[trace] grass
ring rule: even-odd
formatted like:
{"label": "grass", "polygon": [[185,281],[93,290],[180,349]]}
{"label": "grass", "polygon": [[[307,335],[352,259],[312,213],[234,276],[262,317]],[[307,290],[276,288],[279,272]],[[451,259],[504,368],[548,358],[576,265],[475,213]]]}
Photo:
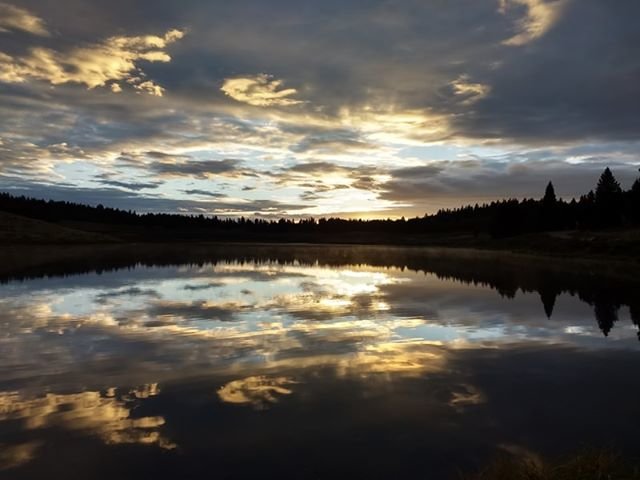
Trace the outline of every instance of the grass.
{"label": "grass", "polygon": [[113,241],[112,237],[98,233],[84,231],[34,219],[3,212],[0,212],[0,244],[53,244],[104,243]]}
{"label": "grass", "polygon": [[545,461],[533,455],[514,455],[506,452],[501,454],[485,467],[479,471],[469,474],[462,474],[459,480],[636,480],[640,479],[640,466],[627,461],[619,454],[611,450],[603,449],[588,449],[555,462]]}
{"label": "grass", "polygon": [[249,243],[256,241],[267,243],[313,243],[322,244],[389,245],[447,247],[550,256],[560,258],[618,260],[640,263],[640,229],[621,229],[597,232],[577,231],[549,232],[519,235],[515,237],[494,239],[486,235],[475,235],[467,233],[427,233],[415,235],[384,233],[349,232],[326,235],[302,234],[280,234],[256,238],[247,238],[232,232],[203,230],[183,231],[158,227],[150,228],[139,226],[75,222],[52,223],[0,212],[0,244],[9,245],[93,244],[100,243],[156,243],[189,244],[205,242],[230,243],[238,242]]}

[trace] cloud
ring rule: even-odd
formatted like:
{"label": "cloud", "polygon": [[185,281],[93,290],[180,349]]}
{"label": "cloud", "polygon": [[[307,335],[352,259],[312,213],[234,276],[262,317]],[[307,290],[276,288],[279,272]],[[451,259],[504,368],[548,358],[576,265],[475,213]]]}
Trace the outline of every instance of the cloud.
{"label": "cloud", "polygon": [[[68,394],[49,393],[42,397],[26,398],[18,393],[10,392],[0,392],[0,423],[12,420],[23,420],[25,430],[38,430],[57,427],[69,432],[87,432],[97,436],[108,444],[133,444],[154,445],[165,450],[177,447],[160,433],[165,421],[161,416],[135,416],[131,413],[137,404],[126,393],[133,395],[137,399],[143,399],[158,392],[157,387],[147,385],[123,394],[118,392],[115,388],[109,389],[106,395],[96,391]],[[24,464],[33,458],[36,449],[27,449],[19,459]]]}
{"label": "cloud", "polygon": [[300,163],[271,174],[271,178],[279,185],[295,186],[312,189],[304,194],[309,199],[316,199],[315,194],[328,192],[336,190],[357,189],[374,192],[383,180],[385,169],[372,166],[345,166],[326,161],[316,161],[307,163]]}
{"label": "cloud", "polygon": [[299,173],[313,176],[334,173],[350,172],[350,169],[342,167],[330,162],[312,162],[310,163],[303,163],[295,165],[286,170],[287,172],[294,173]]}
{"label": "cloud", "polygon": [[501,198],[541,198],[547,182],[552,181],[558,194],[567,200],[585,193],[594,188],[598,178],[605,167],[610,166],[625,188],[629,187],[633,179],[637,177],[637,167],[621,163],[595,158],[589,160],[585,159],[579,163],[571,163],[564,160],[564,156],[545,151],[540,151],[521,156],[516,155],[504,158],[433,162],[423,166],[394,169],[389,172],[390,180],[380,186],[382,190],[381,198],[415,206],[416,213],[427,211],[433,213],[440,208],[450,208],[477,202],[481,203]]}
{"label": "cloud", "polygon": [[158,301],[150,306],[147,311],[148,315],[153,318],[165,321],[172,319],[207,320],[213,320],[225,322],[229,322],[235,320],[238,313],[245,309],[245,306],[232,302],[221,304],[217,304],[206,301],[196,301],[187,303],[174,301]]}
{"label": "cloud", "polygon": [[143,297],[160,298],[160,294],[156,291],[152,289],[144,289],[137,287],[130,287],[128,288],[110,291],[98,294],[95,298],[96,303],[100,303],[107,304],[111,299],[123,297],[136,297],[138,298]]}
{"label": "cloud", "polygon": [[[384,216],[422,213],[429,194],[435,202],[480,201],[506,192],[521,196],[538,190],[520,179],[510,188],[489,183],[497,150],[503,163],[521,162],[530,149],[580,145],[589,157],[616,141],[615,149],[603,154],[602,162],[633,163],[638,151],[637,133],[640,129],[637,44],[640,7],[636,2],[497,0],[435,2],[401,1],[336,3],[289,9],[289,0],[276,6],[252,2],[252,16],[243,5],[191,1],[185,6],[164,2],[160,10],[145,0],[128,16],[113,17],[113,6],[100,0],[83,6],[83,23],[62,14],[72,8],[66,0],[55,3],[18,2],[39,7],[31,12],[46,20],[49,38],[6,27],[1,39],[0,74],[6,81],[0,89],[0,168],[3,186],[17,186],[6,174],[66,185],[67,192],[74,182],[81,191],[69,194],[78,202],[114,194],[99,187],[93,196],[85,187],[95,184],[96,172],[108,171],[115,174],[102,185],[145,192],[142,184],[163,181],[150,195],[132,195],[130,207],[121,195],[115,200],[121,207],[150,209],[198,212],[211,206],[245,214],[257,197],[270,200],[278,212],[349,215],[354,211]],[[384,178],[393,170],[431,165],[435,161],[457,161],[466,154],[492,165],[477,183],[490,189],[475,188],[468,170],[442,164],[448,172],[435,178]],[[225,192],[231,200],[225,207],[212,195],[185,200],[184,191]],[[307,209],[284,212],[277,206],[306,204]],[[324,164],[326,168],[305,173],[311,164]],[[389,192],[390,198],[380,198],[386,181]],[[233,158],[242,164],[217,163]],[[545,177],[549,164],[539,163]]]}
{"label": "cloud", "polygon": [[[148,80],[138,84],[134,84],[134,88],[139,91],[148,93],[150,95],[161,97],[163,96],[165,89],[151,81]],[[117,89],[112,88],[113,93],[118,93]]]}
{"label": "cloud", "polygon": [[114,188],[91,188],[68,185],[26,181],[13,177],[7,177],[3,180],[0,176],[0,190],[16,195],[24,195],[29,197],[81,203],[92,205],[102,204],[109,207],[127,210],[134,210],[142,213],[151,212],[220,215],[283,215],[288,212],[306,209],[309,206],[301,203],[286,202],[270,199],[244,200],[192,200],[168,198],[160,195],[143,195]]}
{"label": "cloud", "polygon": [[500,0],[499,12],[506,15],[513,7],[520,7],[525,9],[525,14],[517,23],[517,29],[518,33],[503,42],[505,45],[516,46],[521,46],[531,42],[541,37],[552,28],[559,18],[567,0]]}
{"label": "cloud", "polygon": [[95,180],[100,184],[124,188],[124,189],[138,191],[148,189],[156,189],[163,183],[155,182],[125,182],[116,180],[106,179]]}
{"label": "cloud", "polygon": [[13,445],[9,445],[3,444],[0,453],[0,471],[11,469],[21,466],[30,462],[36,457],[36,454],[42,443],[34,441]]}
{"label": "cloud", "polygon": [[25,32],[39,36],[49,36],[50,34],[45,25],[45,23],[42,19],[26,10],[6,3],[0,3],[0,32],[19,31]]}
{"label": "cloud", "polygon": [[277,106],[288,106],[295,105],[303,103],[299,100],[288,98],[297,94],[297,90],[292,88],[282,89],[283,80],[275,79],[271,76],[266,74],[259,74],[252,77],[238,77],[225,79],[221,89],[226,95],[237,101],[260,107]]}
{"label": "cloud", "polygon": [[58,51],[40,46],[30,48],[26,55],[13,56],[0,52],[0,81],[11,83],[21,83],[31,79],[43,80],[53,85],[60,85],[70,83],[82,84],[91,89],[109,84],[112,92],[117,93],[122,90],[121,81],[131,85],[137,90],[156,96],[163,96],[164,88],[145,78],[146,75],[139,66],[139,62],[168,62],[172,59],[164,49],[184,36],[183,31],[169,30],[164,36],[123,36],[111,37],[100,43],[84,46],[76,46],[67,51]]}
{"label": "cloud", "polygon": [[72,162],[81,159],[87,159],[88,155],[82,148],[75,146],[71,146],[65,142],[45,145],[39,145],[26,139],[9,137],[5,138],[0,136],[0,173],[20,175],[29,174],[44,174],[49,173],[56,164],[64,162]]}
{"label": "cloud", "polygon": [[461,75],[450,84],[455,95],[461,98],[463,104],[471,104],[487,96],[491,90],[491,86],[480,83],[474,83],[469,81],[469,75]]}
{"label": "cloud", "polygon": [[291,152],[317,155],[321,154],[326,155],[347,154],[353,152],[373,150],[378,147],[375,143],[367,141],[358,131],[352,128],[321,128],[317,127],[313,128],[287,125],[281,125],[283,132],[295,135],[300,132],[304,133],[304,137],[294,145],[290,147]]}
{"label": "cloud", "polygon": [[223,198],[227,195],[221,193],[215,192],[199,189],[189,189],[185,190],[182,190],[182,192],[188,195],[193,195],[209,197],[218,198]]}
{"label": "cloud", "polygon": [[238,177],[252,177],[257,176],[256,172],[249,168],[244,168],[242,160],[234,159],[210,160],[208,159],[197,159],[185,154],[176,154],[157,151],[135,152],[122,152],[117,161],[119,166],[138,169],[153,173],[163,178],[180,177],[191,177],[201,179],[213,178],[217,176]]}
{"label": "cloud", "polygon": [[253,376],[242,379],[232,381],[226,384],[218,390],[218,396],[220,400],[226,403],[239,404],[248,404],[257,409],[263,409],[267,408],[269,404],[277,403],[279,396],[289,395],[293,392],[288,386],[296,383],[293,379],[286,377]]}
{"label": "cloud", "polygon": [[452,389],[452,397],[448,404],[459,411],[464,411],[464,409],[470,406],[475,406],[487,402],[486,396],[474,386],[469,384],[463,384],[458,387],[458,391]]}
{"label": "cloud", "polygon": [[204,179],[221,175],[230,176],[242,175],[241,162],[233,159],[215,160],[198,160],[190,159],[190,160],[177,163],[163,161],[150,163],[146,167],[163,177],[192,177]]}
{"label": "cloud", "polygon": [[[484,57],[489,67],[465,68],[465,72],[491,86],[491,94],[474,103],[472,109],[462,109],[455,115],[449,115],[449,128],[453,137],[472,141],[533,146],[590,145],[593,149],[608,142],[624,141],[635,144],[640,123],[637,112],[640,107],[640,84],[632,79],[640,67],[640,61],[632,45],[639,41],[638,32],[630,19],[640,15],[640,4],[633,2],[602,3],[596,0],[562,2],[561,12],[552,28],[536,40],[534,46],[524,49],[502,48],[493,65]],[[443,108],[450,112],[451,106],[446,104]]]}

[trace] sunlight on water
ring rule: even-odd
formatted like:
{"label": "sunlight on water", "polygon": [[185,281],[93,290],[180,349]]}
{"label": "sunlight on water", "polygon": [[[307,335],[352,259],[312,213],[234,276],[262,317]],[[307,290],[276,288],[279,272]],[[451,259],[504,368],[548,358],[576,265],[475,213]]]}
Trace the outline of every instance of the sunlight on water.
{"label": "sunlight on water", "polygon": [[[0,468],[11,473],[26,468],[46,468],[49,442],[74,445],[79,438],[91,439],[83,448],[104,449],[137,445],[176,453],[174,460],[201,452],[202,431],[187,435],[170,418],[201,413],[203,423],[225,405],[269,415],[277,410],[292,422],[300,421],[298,409],[317,408],[320,413],[337,401],[345,409],[377,410],[385,398],[389,405],[409,403],[393,414],[401,426],[407,419],[422,424],[423,416],[440,419],[421,433],[436,436],[462,422],[496,436],[496,427],[478,426],[475,421],[483,415],[495,423],[501,414],[488,413],[497,393],[488,385],[481,364],[490,364],[497,377],[509,374],[501,388],[513,388],[509,361],[521,362],[526,355],[561,358],[558,370],[540,375],[537,363],[524,362],[521,372],[532,380],[529,386],[570,375],[574,357],[584,357],[586,365],[606,351],[633,354],[637,349],[636,327],[626,307],[616,307],[612,325],[603,325],[602,304],[591,305],[563,288],[552,296],[535,291],[505,295],[486,285],[403,268],[356,265],[333,267],[297,263],[220,261],[214,264],[150,267],[10,282],[0,286],[0,308],[2,360],[0,367],[0,428],[2,449]],[[377,428],[359,419],[360,428]],[[344,396],[343,387],[351,390],[351,398]],[[261,426],[266,436],[273,427]],[[311,428],[322,428],[307,418]]]}

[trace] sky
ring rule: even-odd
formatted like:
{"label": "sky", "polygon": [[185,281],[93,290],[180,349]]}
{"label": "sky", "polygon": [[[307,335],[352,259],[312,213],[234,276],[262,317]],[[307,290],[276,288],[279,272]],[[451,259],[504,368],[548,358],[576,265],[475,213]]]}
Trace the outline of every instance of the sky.
{"label": "sky", "polygon": [[607,165],[625,188],[630,187],[640,168],[640,3],[635,0],[253,0],[126,0],[0,1],[0,191],[134,210],[229,216],[291,217],[326,216],[377,218],[423,215],[437,210],[496,199],[541,197],[547,182],[552,180],[559,196],[568,199],[590,191]]}

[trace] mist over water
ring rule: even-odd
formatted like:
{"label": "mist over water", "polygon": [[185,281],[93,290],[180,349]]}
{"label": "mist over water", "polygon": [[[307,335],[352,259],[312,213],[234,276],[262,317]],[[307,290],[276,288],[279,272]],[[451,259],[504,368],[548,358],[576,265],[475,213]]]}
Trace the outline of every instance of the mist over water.
{"label": "mist over water", "polygon": [[0,290],[0,433],[2,478],[140,478],[256,478],[448,478],[458,470],[478,466],[500,450],[517,450],[555,456],[586,445],[611,446],[633,453],[640,392],[634,373],[638,360],[638,286],[632,279],[593,268],[575,269],[533,261],[456,254],[407,249],[324,247],[301,254],[293,247],[263,251],[243,247],[244,255],[177,256],[174,262],[155,265],[152,258],[130,261],[70,262],[65,276],[63,263],[41,272],[5,274]]}

